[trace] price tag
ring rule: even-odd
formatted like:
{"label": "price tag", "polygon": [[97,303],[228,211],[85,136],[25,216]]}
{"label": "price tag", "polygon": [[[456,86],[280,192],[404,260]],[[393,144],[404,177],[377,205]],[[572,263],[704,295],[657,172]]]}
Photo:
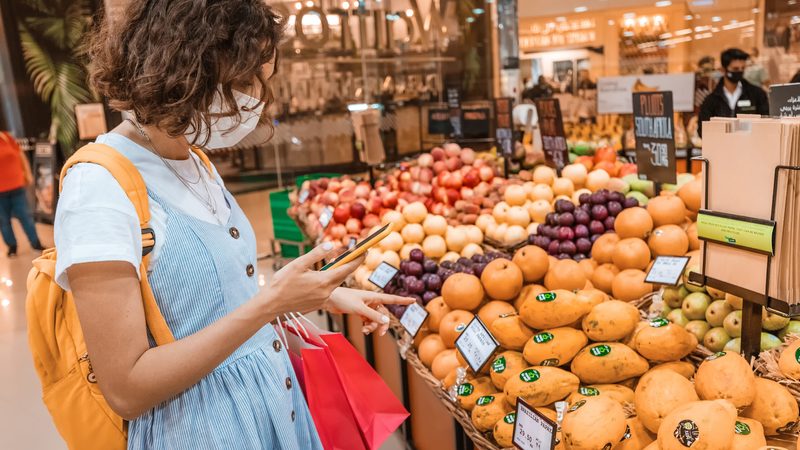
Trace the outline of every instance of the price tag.
{"label": "price tag", "polygon": [[350,237],[348,245],[348,250],[352,249],[356,246],[357,242],[357,238],[353,237]]}
{"label": "price tag", "polygon": [[415,338],[429,314],[424,308],[417,303],[413,303],[408,306],[400,319],[400,322],[404,329],[414,338]]}
{"label": "price tag", "polygon": [[483,322],[476,315],[456,340],[456,347],[474,372],[477,374],[490,359],[499,347],[499,343],[491,334]]}
{"label": "price tag", "polygon": [[368,279],[372,283],[381,289],[384,289],[388,284],[395,276],[400,270],[390,264],[386,262],[382,262],[372,273]]}
{"label": "price tag", "polygon": [[334,209],[330,206],[326,206],[321,213],[319,218],[319,222],[324,230],[326,229],[330,223],[333,215]]}
{"label": "price tag", "polygon": [[660,256],[655,259],[651,268],[646,277],[645,281],[649,283],[673,286],[677,286],[681,277],[682,276],[690,258],[686,257]]}
{"label": "price tag", "polygon": [[521,450],[554,450],[557,440],[557,424],[549,419],[529,405],[522,399],[518,399],[517,403],[516,418],[513,436],[513,442],[516,447]]}
{"label": "price tag", "polygon": [[535,101],[538,116],[538,120],[542,138],[543,150],[545,154],[547,163],[560,171],[565,165],[569,164],[569,154],[563,122],[563,118],[559,100],[555,98],[541,99]]}
{"label": "price tag", "polygon": [[298,199],[299,204],[305,203],[308,198],[311,192],[307,189],[303,189],[300,193]]}
{"label": "price tag", "polygon": [[634,130],[636,141],[636,159],[639,177],[643,179],[661,183],[675,183],[677,175],[673,114],[673,96],[671,90],[662,92],[641,92],[633,93]]}

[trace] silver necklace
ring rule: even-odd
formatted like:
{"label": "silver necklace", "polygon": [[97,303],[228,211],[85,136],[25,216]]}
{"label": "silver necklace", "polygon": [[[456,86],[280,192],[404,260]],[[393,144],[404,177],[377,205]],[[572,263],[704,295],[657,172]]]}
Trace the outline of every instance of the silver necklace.
{"label": "silver necklace", "polygon": [[[197,198],[205,208],[209,211],[219,224],[222,224],[217,215],[218,208],[216,201],[210,191],[207,183],[203,179],[201,169],[195,158],[190,154],[190,158],[193,162],[198,174],[198,180],[194,182],[185,179],[156,149],[149,136],[141,126],[141,125],[129,118],[125,119],[134,125],[145,140],[147,141],[150,148],[146,148],[160,158],[163,164],[171,171],[193,196]],[[202,183],[206,194],[205,197],[195,190],[190,184],[199,184],[201,180],[205,182]]]}

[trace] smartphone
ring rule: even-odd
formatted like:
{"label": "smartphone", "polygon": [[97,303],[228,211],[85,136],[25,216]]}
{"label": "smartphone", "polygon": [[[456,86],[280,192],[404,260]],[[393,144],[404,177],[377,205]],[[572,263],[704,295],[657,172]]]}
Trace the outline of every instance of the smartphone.
{"label": "smartphone", "polygon": [[321,270],[326,270],[338,267],[351,261],[357,258],[367,251],[370,248],[376,245],[392,232],[392,224],[390,223],[385,225],[362,241],[358,243],[352,248],[348,250],[324,266],[323,266]]}

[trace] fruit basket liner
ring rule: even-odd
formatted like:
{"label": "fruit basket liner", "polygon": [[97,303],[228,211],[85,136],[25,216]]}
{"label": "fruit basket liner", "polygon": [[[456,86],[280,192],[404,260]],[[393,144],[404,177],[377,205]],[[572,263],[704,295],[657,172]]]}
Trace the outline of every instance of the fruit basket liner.
{"label": "fruit basket liner", "polygon": [[519,249],[527,245],[527,239],[512,245],[507,245],[505,244],[485,236],[484,235],[484,240],[482,245],[485,250],[491,251],[504,252],[512,255]]}

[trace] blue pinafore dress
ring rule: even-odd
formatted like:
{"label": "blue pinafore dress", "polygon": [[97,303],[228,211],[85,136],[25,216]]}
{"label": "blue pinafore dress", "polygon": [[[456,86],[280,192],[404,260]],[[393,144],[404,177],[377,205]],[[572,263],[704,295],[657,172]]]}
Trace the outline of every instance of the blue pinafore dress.
{"label": "blue pinafore dress", "polygon": [[[304,450],[321,450],[322,446],[287,354],[273,327],[268,324],[194,386],[129,422],[128,450],[255,450],[259,449]],[[258,291],[255,236],[249,221],[230,193],[224,192],[231,209],[230,219],[226,225],[211,224],[182,213],[163,201],[156,192],[148,191],[150,199],[163,207],[168,217],[163,245],[149,279],[158,305],[176,339],[184,338],[210,325],[253,297]]]}

